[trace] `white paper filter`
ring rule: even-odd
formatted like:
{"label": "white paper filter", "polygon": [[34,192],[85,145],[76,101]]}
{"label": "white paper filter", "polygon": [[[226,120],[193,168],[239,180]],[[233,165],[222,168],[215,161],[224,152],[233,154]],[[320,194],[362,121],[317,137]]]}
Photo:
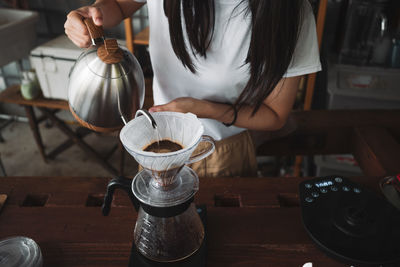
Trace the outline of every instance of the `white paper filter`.
{"label": "white paper filter", "polygon": [[[134,157],[137,162],[145,168],[157,171],[163,171],[182,166],[188,160],[198,144],[204,131],[203,126],[196,116],[191,113],[165,112],[151,113],[157,124],[157,132],[152,126],[149,120],[144,116],[140,116],[127,123],[122,129],[120,133],[120,139],[126,150]],[[166,139],[182,144],[184,148],[176,152],[163,153],[158,153],[143,151],[143,148],[156,141]]]}

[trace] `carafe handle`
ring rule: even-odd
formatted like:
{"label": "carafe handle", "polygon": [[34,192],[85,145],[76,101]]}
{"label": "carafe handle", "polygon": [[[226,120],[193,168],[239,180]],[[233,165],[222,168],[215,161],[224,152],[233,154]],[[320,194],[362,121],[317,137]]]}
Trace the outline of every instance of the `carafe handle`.
{"label": "carafe handle", "polygon": [[112,179],[108,184],[106,193],[104,197],[104,202],[102,208],[102,212],[105,217],[109,214],[111,207],[113,196],[115,189],[119,188],[122,189],[127,192],[128,195],[136,211],[138,211],[140,204],[139,200],[135,197],[132,191],[131,186],[132,180],[124,177],[119,177]]}
{"label": "carafe handle", "polygon": [[203,135],[201,138],[200,143],[202,142],[206,142],[210,144],[210,146],[206,149],[195,155],[192,155],[187,162],[184,163],[186,164],[191,164],[195,162],[199,161],[210,155],[210,154],[214,152],[215,148],[215,143],[214,139],[210,136],[206,135]]}

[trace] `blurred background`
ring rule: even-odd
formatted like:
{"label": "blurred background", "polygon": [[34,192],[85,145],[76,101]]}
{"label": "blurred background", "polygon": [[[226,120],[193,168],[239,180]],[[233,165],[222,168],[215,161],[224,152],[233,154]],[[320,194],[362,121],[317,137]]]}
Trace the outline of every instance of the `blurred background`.
{"label": "blurred background", "polygon": [[[400,24],[400,0],[328,0],[321,49],[321,61],[323,65],[323,71],[317,74],[311,109],[396,109],[400,108]],[[82,50],[74,46],[64,35],[64,24],[67,14],[72,10],[85,5],[90,5],[93,1],[81,0],[0,0],[0,47],[2,51],[18,49],[18,58],[6,60],[6,55],[11,53],[0,54],[0,92],[11,86],[24,83],[24,73],[33,69],[39,81],[44,97],[66,100],[66,87],[69,71]],[[0,102],[0,156],[2,168],[9,176],[18,175],[74,175],[106,176],[111,174],[88,157],[77,147],[72,146],[46,164],[40,156],[30,129],[25,110],[20,106]],[[302,164],[302,175],[315,175],[320,176],[332,173],[347,175],[359,175],[361,171],[352,155],[319,155],[305,158]],[[259,155],[258,159],[260,176],[284,176],[293,174],[294,157],[268,157]],[[12,15],[11,9],[15,10],[34,11],[36,15],[26,14],[26,19],[32,19],[23,25],[21,32],[26,33],[19,39],[7,41],[1,34],[2,26],[21,14]],[[93,134],[84,139],[101,153],[106,154],[117,143],[116,136]],[[46,148],[50,148],[65,136],[46,120],[40,127]],[[145,6],[132,17],[133,34],[137,36],[148,28],[147,7]],[[148,56],[146,44],[135,45],[135,54],[141,64],[147,79],[151,81],[151,63]],[[119,39],[122,44],[125,39],[125,27],[122,23],[115,28],[106,30],[106,36]],[[134,175],[136,171],[136,163],[127,155],[125,161],[125,174]],[[305,86],[300,86],[295,108],[299,110],[304,108]],[[64,122],[74,128],[78,127],[68,111],[61,111],[60,116]],[[115,148],[109,156],[111,164],[118,165],[121,157]],[[317,18],[320,0],[311,0]],[[19,48],[19,43],[23,43],[25,47]]]}

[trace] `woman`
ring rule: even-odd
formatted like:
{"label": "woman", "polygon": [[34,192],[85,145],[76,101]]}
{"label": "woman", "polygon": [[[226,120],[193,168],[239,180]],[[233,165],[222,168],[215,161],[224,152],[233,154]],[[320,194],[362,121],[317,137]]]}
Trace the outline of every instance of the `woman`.
{"label": "woman", "polygon": [[[199,176],[238,176],[255,175],[256,169],[255,153],[250,135],[246,129],[259,130],[278,130],[284,125],[293,105],[301,76],[321,70],[319,58],[314,16],[307,0],[148,0],[150,32],[150,42],[149,49],[154,73],[153,92],[155,105],[149,110],[153,112],[164,111],[192,112],[202,119],[206,134],[217,140],[216,152],[204,160],[192,166]],[[130,16],[143,5],[146,0],[100,0],[90,7],[83,7],[68,14],[64,31],[77,46],[86,47],[90,45],[89,35],[82,21],[82,17],[92,17],[95,24],[110,27],[117,25],[124,18]]]}

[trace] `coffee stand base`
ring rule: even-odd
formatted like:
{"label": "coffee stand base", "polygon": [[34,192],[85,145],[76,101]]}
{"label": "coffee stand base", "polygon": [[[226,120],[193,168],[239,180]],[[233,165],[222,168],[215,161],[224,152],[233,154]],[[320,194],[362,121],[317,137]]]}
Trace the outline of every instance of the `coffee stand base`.
{"label": "coffee stand base", "polygon": [[129,267],[157,267],[161,266],[180,267],[206,267],[206,256],[207,252],[206,239],[207,234],[206,223],[206,205],[197,206],[197,210],[203,223],[205,231],[205,236],[202,244],[198,250],[194,254],[187,258],[183,260],[169,263],[152,261],[141,255],[136,248],[134,241],[132,244],[131,253],[129,261]]}

